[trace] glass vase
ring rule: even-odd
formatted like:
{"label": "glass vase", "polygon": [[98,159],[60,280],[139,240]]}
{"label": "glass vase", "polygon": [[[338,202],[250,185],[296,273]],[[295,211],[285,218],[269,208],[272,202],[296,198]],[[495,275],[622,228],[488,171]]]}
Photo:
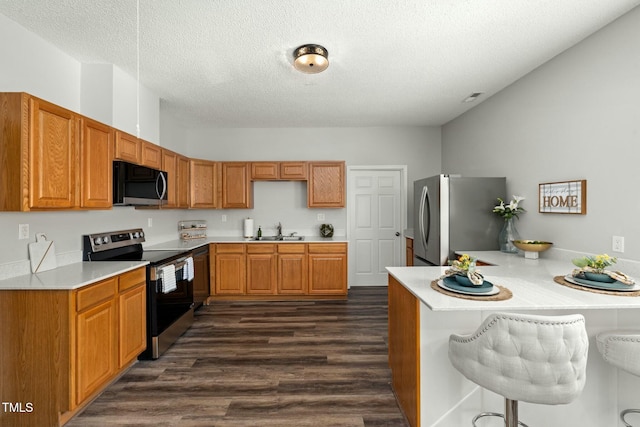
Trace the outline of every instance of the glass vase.
{"label": "glass vase", "polygon": [[516,253],[519,251],[512,242],[514,240],[519,240],[520,236],[515,226],[515,222],[513,217],[511,218],[505,218],[503,226],[499,234],[498,238],[500,249],[500,251],[507,253]]}

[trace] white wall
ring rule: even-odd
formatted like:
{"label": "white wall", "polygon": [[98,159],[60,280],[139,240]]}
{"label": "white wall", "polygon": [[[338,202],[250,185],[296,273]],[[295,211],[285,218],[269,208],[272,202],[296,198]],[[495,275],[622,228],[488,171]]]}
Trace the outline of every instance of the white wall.
{"label": "white wall", "polygon": [[[420,178],[440,173],[440,127],[404,127],[400,128],[295,128],[261,129],[188,129],[188,155],[192,157],[219,160],[345,160],[347,165],[407,165],[408,183]],[[317,220],[317,213],[325,213],[325,221],[333,224],[337,234],[344,235],[346,224],[346,209],[306,209],[306,187],[300,182],[261,182],[255,184],[254,210],[211,211],[202,215],[214,227],[222,232],[227,232],[241,223],[242,217],[251,216],[257,225],[261,224],[271,228],[280,220],[284,227],[283,232],[293,231],[304,232],[309,229],[317,236],[317,226],[323,222]],[[412,224],[412,209],[408,209],[408,224]],[[412,185],[408,186],[408,199],[412,200]],[[220,217],[227,214],[227,223],[222,223]]]}
{"label": "white wall", "polygon": [[[444,126],[442,132],[444,170],[455,170],[468,175],[499,175],[508,177],[508,193],[526,196],[524,207],[529,211],[516,223],[521,236],[526,238],[552,241],[559,248],[595,253],[607,253],[628,259],[640,260],[640,213],[638,155],[640,130],[640,8],[636,8],[602,30],[560,55],[475,108]],[[538,183],[570,180],[587,179],[587,216],[537,213]],[[625,253],[612,254],[612,235],[625,237]]]}

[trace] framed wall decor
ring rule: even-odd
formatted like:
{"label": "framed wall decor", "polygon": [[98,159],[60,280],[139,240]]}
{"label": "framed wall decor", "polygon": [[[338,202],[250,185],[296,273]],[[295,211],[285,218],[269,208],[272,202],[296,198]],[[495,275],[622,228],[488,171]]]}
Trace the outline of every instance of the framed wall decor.
{"label": "framed wall decor", "polygon": [[539,184],[539,213],[545,213],[578,214],[585,215],[587,211],[586,199],[587,185],[587,180],[577,180],[573,181],[569,181],[546,183]]}

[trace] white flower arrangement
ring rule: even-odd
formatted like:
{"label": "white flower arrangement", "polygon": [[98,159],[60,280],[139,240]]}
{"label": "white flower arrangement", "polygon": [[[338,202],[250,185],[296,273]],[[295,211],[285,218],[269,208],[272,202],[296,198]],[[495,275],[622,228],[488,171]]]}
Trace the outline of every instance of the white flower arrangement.
{"label": "white flower arrangement", "polygon": [[492,212],[493,212],[506,219],[514,217],[518,218],[518,214],[522,213],[527,211],[519,205],[526,198],[514,195],[513,198],[507,206],[502,198],[496,198],[500,203],[493,208]]}

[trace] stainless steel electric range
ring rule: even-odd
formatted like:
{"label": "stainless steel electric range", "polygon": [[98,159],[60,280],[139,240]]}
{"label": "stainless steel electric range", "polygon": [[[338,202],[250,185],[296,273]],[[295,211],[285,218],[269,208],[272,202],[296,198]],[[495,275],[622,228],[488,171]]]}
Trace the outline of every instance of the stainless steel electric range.
{"label": "stainless steel electric range", "polygon": [[142,244],[145,240],[143,229],[126,230],[83,235],[83,260],[94,262],[101,261],[134,260],[149,261],[146,271],[147,283],[147,349],[138,357],[142,359],[156,359],[170,347],[191,325],[194,319],[193,278],[193,260],[191,251],[144,251]]}

